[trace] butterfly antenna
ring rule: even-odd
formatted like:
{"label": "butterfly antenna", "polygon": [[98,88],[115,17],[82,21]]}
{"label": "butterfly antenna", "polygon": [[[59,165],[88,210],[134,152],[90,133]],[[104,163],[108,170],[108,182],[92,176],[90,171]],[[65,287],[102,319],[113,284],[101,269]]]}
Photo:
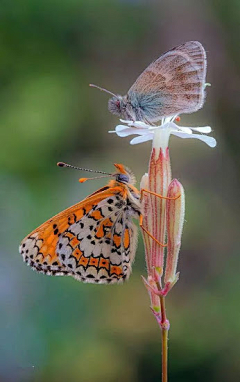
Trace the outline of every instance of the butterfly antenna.
{"label": "butterfly antenna", "polygon": [[101,178],[105,178],[111,176],[113,176],[113,174],[108,174],[110,175],[96,176],[98,177],[84,178],[80,178],[79,181],[81,183],[83,183],[89,180],[99,179]]}
{"label": "butterfly antenna", "polygon": [[93,87],[99,89],[101,91],[103,91],[112,95],[113,96],[117,97],[116,94],[113,93],[107,90],[106,89],[93,84],[89,84],[90,87]]}
{"label": "butterfly antenna", "polygon": [[58,161],[57,166],[62,167],[66,167],[75,169],[83,171],[98,173],[103,174],[107,176],[111,176],[114,175],[103,171],[97,170],[88,169],[74,166],[69,164],[67,164],[63,162],[59,162]]}

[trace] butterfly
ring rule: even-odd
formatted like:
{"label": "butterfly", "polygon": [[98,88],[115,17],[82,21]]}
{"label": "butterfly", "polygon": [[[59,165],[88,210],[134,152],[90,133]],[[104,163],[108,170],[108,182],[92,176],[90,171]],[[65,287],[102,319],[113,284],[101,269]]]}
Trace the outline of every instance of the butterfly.
{"label": "butterfly", "polygon": [[[141,212],[140,193],[134,185],[135,177],[129,169],[121,164],[114,164],[117,171],[112,175],[113,179],[105,186],[87,197],[82,201],[61,212],[44,223],[28,235],[21,243],[19,250],[25,262],[39,272],[51,275],[67,275],[84,282],[104,284],[121,282],[129,277],[135,255],[137,242],[137,228],[132,221],[133,217],[139,219]],[[64,167],[74,167],[61,162],[57,165]],[[80,178],[81,183],[89,178]],[[101,171],[95,171],[106,174]]]}
{"label": "butterfly", "polygon": [[165,53],[149,65],[137,79],[125,96],[117,95],[105,89],[92,84],[89,86],[98,88],[113,95],[108,104],[109,111],[114,114],[120,116],[125,120],[138,121],[142,121],[149,124],[156,122],[165,117],[177,115],[183,113],[191,113],[198,110],[203,106],[205,94],[206,60],[206,53],[202,45],[197,41],[190,41],[176,47]]}

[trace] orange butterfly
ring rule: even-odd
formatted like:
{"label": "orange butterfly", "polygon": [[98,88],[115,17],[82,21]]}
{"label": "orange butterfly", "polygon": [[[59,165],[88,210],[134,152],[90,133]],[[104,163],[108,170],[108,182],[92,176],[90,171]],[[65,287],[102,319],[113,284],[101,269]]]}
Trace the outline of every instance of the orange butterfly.
{"label": "orange butterfly", "polygon": [[[114,164],[117,170],[116,174],[110,174],[116,179],[110,181],[108,185],[98,190],[80,202],[56,215],[29,234],[22,242],[19,249],[26,263],[39,272],[51,275],[67,275],[84,282],[107,284],[121,282],[129,277],[136,250],[137,240],[137,227],[132,223],[132,218],[141,218],[140,192],[134,187],[135,179],[131,171],[121,164]],[[60,162],[59,166],[74,167]],[[87,178],[81,178],[82,183]]]}

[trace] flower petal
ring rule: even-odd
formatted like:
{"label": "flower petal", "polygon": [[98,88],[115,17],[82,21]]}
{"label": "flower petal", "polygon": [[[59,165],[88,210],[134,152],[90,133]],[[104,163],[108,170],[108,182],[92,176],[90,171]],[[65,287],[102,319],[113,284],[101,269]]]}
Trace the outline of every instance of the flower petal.
{"label": "flower petal", "polygon": [[121,122],[126,124],[130,125],[134,122],[133,121],[129,120],[126,120],[120,119]]}
{"label": "flower petal", "polygon": [[126,129],[129,129],[129,127],[125,125],[118,125],[115,127],[115,131],[119,132]]}
{"label": "flower petal", "polygon": [[135,121],[134,123],[133,121],[133,126],[137,128],[141,128],[148,129],[149,127],[150,126],[141,121]]}
{"label": "flower petal", "polygon": [[188,134],[192,134],[192,128],[180,126],[177,126],[180,131],[181,133],[181,131]]}
{"label": "flower petal", "polygon": [[167,128],[170,128],[175,131],[179,131],[179,130],[186,133],[191,134],[192,134],[192,132],[191,128],[177,125],[177,124],[171,121],[172,122],[165,123],[163,126]]}
{"label": "flower petal", "polygon": [[149,127],[150,126],[141,121],[136,121],[124,120],[120,119],[121,122],[125,123],[129,126],[133,126],[137,128],[143,128],[148,129]]}
{"label": "flower petal", "polygon": [[115,131],[108,131],[111,133],[115,133],[120,137],[127,137],[127,136],[136,134],[140,134],[140,132],[134,128],[130,128],[126,126],[122,125],[118,125],[117,127],[116,125]]}
{"label": "flower petal", "polygon": [[212,130],[210,126],[205,126],[203,127],[197,127],[191,128],[192,130],[197,131],[202,133],[206,133],[206,134],[211,132]]}
{"label": "flower petal", "polygon": [[153,134],[147,134],[137,137],[133,138],[130,142],[131,145],[133,145],[148,141],[153,139]]}
{"label": "flower petal", "polygon": [[162,125],[158,126],[149,126],[148,129],[149,130],[151,131],[162,128]]}
{"label": "flower petal", "polygon": [[212,137],[207,136],[198,134],[194,134],[190,135],[185,133],[173,131],[172,134],[181,138],[193,138],[198,139],[204,142],[209,146],[211,147],[215,147],[217,143],[215,139]]}

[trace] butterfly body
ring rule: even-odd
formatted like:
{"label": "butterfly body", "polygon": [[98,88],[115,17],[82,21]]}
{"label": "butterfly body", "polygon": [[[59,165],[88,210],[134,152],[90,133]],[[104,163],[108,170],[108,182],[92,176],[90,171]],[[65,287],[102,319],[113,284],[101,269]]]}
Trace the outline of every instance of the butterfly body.
{"label": "butterfly body", "polygon": [[137,238],[137,229],[132,221],[133,217],[138,219],[141,214],[140,195],[138,190],[134,187],[132,174],[122,165],[115,164],[118,171],[115,180],[111,180],[108,185],[102,188],[75,205],[63,211],[43,224],[27,236],[21,243],[20,251],[26,263],[39,272],[51,275],[67,275],[81,281],[93,283],[115,283],[123,281],[129,277],[136,250]]}
{"label": "butterfly body", "polygon": [[108,105],[109,111],[114,114],[120,116],[124,119],[126,120],[139,121],[147,121],[145,114],[145,108],[146,98],[145,96],[143,100],[139,95],[135,93],[136,94],[132,94],[131,100],[128,95],[124,96],[123,97],[119,95],[115,96],[109,100]]}
{"label": "butterfly body", "polygon": [[141,121],[151,124],[156,122],[165,117],[177,115],[183,113],[191,113],[201,108],[204,102],[205,76],[206,78],[206,54],[202,45],[196,41],[190,41],[175,48],[165,53],[147,67],[143,73],[139,76],[133,85],[129,90],[126,96],[115,95],[109,100],[108,105],[109,111],[121,117],[126,120]]}

